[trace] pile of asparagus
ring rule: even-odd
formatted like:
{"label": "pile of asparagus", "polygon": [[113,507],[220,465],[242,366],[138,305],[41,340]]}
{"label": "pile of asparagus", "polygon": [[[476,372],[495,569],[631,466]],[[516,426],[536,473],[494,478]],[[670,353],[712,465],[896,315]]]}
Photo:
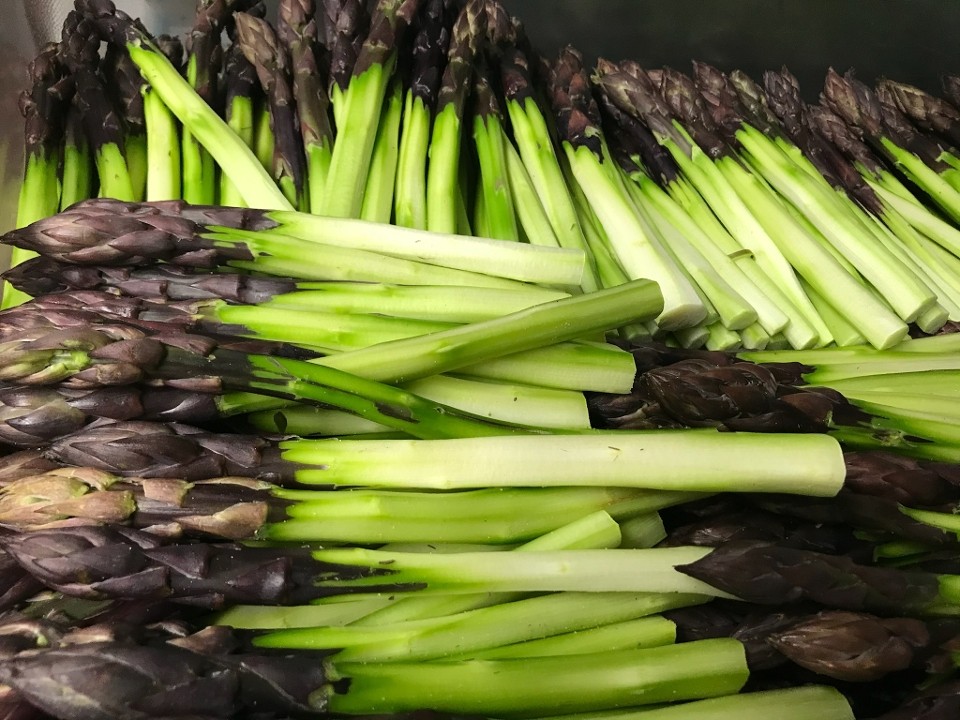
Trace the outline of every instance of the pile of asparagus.
{"label": "pile of asparagus", "polygon": [[875,89],[830,73],[821,106],[803,105],[789,72],[769,73],[762,84],[697,63],[692,76],[601,61],[591,78],[571,48],[551,63],[536,56],[518,22],[494,0],[281,1],[275,24],[253,0],[202,0],[186,44],[150,32],[105,0],[77,0],[60,42],[43,49],[23,101],[28,153],[18,228],[2,238],[18,250],[0,318],[0,713],[9,718],[282,718],[321,715],[674,718],[955,718],[960,710],[954,658],[959,646],[960,421],[955,410],[957,335],[945,334],[959,317],[953,139],[957,110],[912,88],[883,80]]}
{"label": "pile of asparagus", "polygon": [[[805,104],[789,71],[766,72],[762,83],[697,62],[692,75],[602,60],[591,74],[571,47],[550,62],[537,56],[521,26],[496,0],[396,0],[380,2],[285,0],[273,25],[254,0],[202,0],[184,52],[174,38],[155,38],[106,0],[82,0],[66,21],[62,43],[49,45],[33,66],[34,87],[23,99],[28,122],[28,161],[20,221],[21,226],[96,194],[126,201],[183,199],[191,203],[290,210],[578,250],[587,256],[575,287],[587,292],[643,277],[658,282],[665,306],[655,320],[623,328],[628,340],[660,339],[687,348],[808,348],[839,344],[891,348],[913,331],[930,334],[960,319],[960,200],[957,108],[908,85],[883,79],[872,89],[851,75],[828,74],[819,105]],[[960,83],[951,78],[945,88],[953,101]]]}

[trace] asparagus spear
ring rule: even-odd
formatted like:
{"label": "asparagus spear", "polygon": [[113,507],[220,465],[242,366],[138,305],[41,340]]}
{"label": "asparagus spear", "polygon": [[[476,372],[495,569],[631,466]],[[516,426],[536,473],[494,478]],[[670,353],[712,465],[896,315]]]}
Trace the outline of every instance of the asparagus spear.
{"label": "asparagus spear", "polygon": [[100,38],[96,35],[94,26],[78,12],[71,12],[64,24],[61,46],[61,57],[73,75],[77,86],[75,101],[84,119],[84,125],[93,150],[98,172],[101,195],[127,201],[136,200],[125,156],[124,134],[122,130],[120,116],[106,94],[104,80],[98,73]]}
{"label": "asparagus spear", "polygon": [[[72,79],[65,78],[65,69],[61,64],[59,46],[52,43],[47,45],[29,66],[32,89],[21,94],[19,106],[25,120],[24,164],[23,179],[18,202],[17,225],[22,226],[56,213],[60,202],[60,190],[58,186],[58,167],[60,156],[60,140],[64,130],[61,126],[65,103],[70,101],[72,93]],[[5,285],[2,290],[2,307],[11,307],[27,299],[25,295]],[[32,257],[31,253],[18,249],[12,253],[10,261],[11,268]],[[71,133],[75,134],[79,111],[74,109],[69,112]],[[65,153],[72,154],[68,143]]]}
{"label": "asparagus spear", "polygon": [[364,3],[357,0],[323,0],[325,44],[328,51],[329,73],[329,92],[334,119],[337,130],[343,127],[342,116],[345,110],[345,95],[359,53],[369,28],[370,18]]}
{"label": "asparagus spear", "polygon": [[461,10],[452,28],[446,63],[438,91],[430,145],[426,184],[426,228],[436,232],[453,232],[457,230],[457,214],[462,130],[466,100],[472,86],[473,63],[483,36],[486,23],[486,8],[483,0],[468,0]]}
{"label": "asparagus spear", "polygon": [[649,277],[658,282],[664,294],[664,312],[658,317],[657,324],[666,330],[694,326],[705,318],[706,309],[690,280],[669,255],[649,219],[636,208],[617,178],[607,172],[603,159],[608,156],[599,127],[598,109],[590,94],[589,83],[580,55],[570,47],[561,53],[553,68],[550,85],[552,100],[565,153],[578,184],[594,207],[622,268],[630,278]]}
{"label": "asparagus spear", "polygon": [[363,198],[363,192],[370,166],[377,126],[387,89],[390,83],[403,35],[415,14],[420,0],[381,0],[372,15],[370,31],[357,57],[344,97],[344,109],[338,119],[338,128],[327,181],[322,213],[334,217],[359,217]]}
{"label": "asparagus spear", "polygon": [[331,160],[333,136],[329,115],[329,101],[324,78],[320,73],[317,56],[319,37],[314,0],[286,0],[279,5],[278,24],[277,29],[281,39],[286,46],[290,59],[297,114],[306,161],[307,186],[309,190],[309,206],[316,209],[322,206],[326,180]]}
{"label": "asparagus spear", "polygon": [[[222,81],[225,92],[225,103],[224,118],[231,129],[248,147],[253,148],[255,141],[255,116],[256,112],[254,90],[258,82],[256,69],[246,58],[239,44],[235,42],[229,46],[225,52],[223,77]],[[222,173],[219,193],[219,200],[221,205],[241,207],[245,204],[239,188],[227,173]]]}
{"label": "asparagus spear", "polygon": [[[216,640],[141,645],[100,642],[19,654],[3,667],[1,678],[41,707],[69,720],[77,717],[72,706],[81,698],[87,717],[96,720],[121,716],[144,718],[167,712],[174,705],[181,715],[201,713],[206,718],[230,718],[252,709],[285,714],[372,714],[431,709],[446,713],[496,716],[532,712],[593,711],[616,707],[628,696],[642,697],[641,703],[720,696],[738,691],[747,675],[736,641],[719,640],[642,650],[564,658],[418,663],[336,663],[303,653],[285,655],[230,652],[233,634],[219,632]],[[91,682],[90,665],[102,668],[114,682]],[[170,687],[196,689],[185,697],[171,697]]]}
{"label": "asparagus spear", "polygon": [[261,85],[266,96],[270,114],[270,124],[274,139],[273,172],[275,180],[291,204],[301,210],[306,210],[306,172],[303,142],[297,127],[298,119],[292,86],[289,59],[274,30],[268,22],[247,13],[237,13],[233,16],[236,22],[238,43],[246,58],[255,68]]}
{"label": "asparagus spear", "polygon": [[885,92],[896,104],[897,108],[919,127],[927,132],[938,134],[954,146],[960,145],[960,111],[948,102],[928,93],[913,85],[883,78],[878,81],[878,89],[882,88]]}
{"label": "asparagus spear", "polygon": [[108,92],[114,105],[118,112],[124,135],[123,148],[130,175],[132,192],[135,199],[143,199],[145,192],[148,168],[146,126],[144,95],[145,85],[138,69],[124,49],[109,45],[101,62],[100,73],[104,79],[109,78]]}
{"label": "asparagus spear", "polygon": [[[180,129],[175,116],[167,107],[160,96],[150,86],[144,87],[143,102],[147,139],[146,185],[145,196],[146,201],[171,200],[180,198],[182,194],[181,181],[181,150]],[[162,36],[157,38],[158,47],[176,68],[183,64],[183,46],[179,39],[171,36]]]}
{"label": "asparagus spear", "polygon": [[661,98],[650,80],[641,68],[629,63],[617,66],[602,61],[598,66],[597,81],[615,104],[631,116],[643,119],[661,145],[669,151],[687,178],[738,243],[740,250],[749,249],[756,259],[759,266],[789,300],[790,306],[779,305],[791,318],[784,332],[794,347],[808,347],[819,341],[826,342],[830,335],[806,295],[793,268],[770,233],[778,228],[765,228],[731,183],[731,179],[742,178],[743,169],[732,156],[730,149],[702,124],[690,129],[694,134],[696,142],[673,123],[671,110]]}
{"label": "asparagus spear", "polygon": [[[271,274],[294,275],[287,271],[295,258],[302,268],[295,276],[306,279],[379,280],[413,285],[412,280],[473,286],[520,287],[511,279],[563,285],[576,283],[582,271],[584,256],[574,251],[502,243],[478,238],[437,236],[423,231],[395,228],[384,234],[382,226],[365,222],[312,217],[302,214],[283,216],[260,211],[215,207],[191,207],[178,202],[137,205],[98,200],[80,204],[60,215],[3,237],[6,244],[41,249],[50,258],[78,264],[135,265],[149,259],[160,259],[186,266],[209,268],[224,263],[253,264]],[[310,253],[310,247],[323,247],[324,253]],[[81,227],[89,230],[81,235],[70,230]]]}
{"label": "asparagus spear", "polygon": [[[770,228],[793,227],[793,239],[789,244],[781,238],[779,246],[809,284],[868,338],[878,348],[890,347],[906,337],[908,328],[880,297],[847,271],[819,241],[820,233],[868,279],[884,288],[883,293],[899,307],[900,315],[910,320],[935,302],[935,295],[917,282],[909,283],[897,282],[904,277],[912,277],[897,260],[876,247],[875,238],[867,237],[859,222],[834,207],[835,193],[823,198],[825,188],[815,183],[811,175],[795,170],[779,150],[772,148],[761,133],[745,124],[742,120],[734,138],[746,151],[763,178],[770,183],[796,207],[801,209],[801,214],[816,230],[810,231],[803,220],[795,221],[789,212],[783,212],[782,222]],[[697,132],[710,132],[709,117],[689,78],[673,71],[665,71],[663,80],[665,97],[686,126],[697,128]],[[764,208],[774,214],[781,201],[766,191]],[[903,303],[898,304],[892,294],[904,291]],[[761,200],[751,193],[744,198]],[[860,299],[851,304],[853,297]]]}
{"label": "asparagus spear", "polygon": [[189,482],[170,478],[153,479],[121,478],[90,468],[79,468],[68,476],[61,469],[9,482],[0,492],[0,517],[5,525],[27,532],[66,525],[125,524],[165,538],[265,539],[280,542],[325,542],[354,543],[421,542],[470,543],[499,546],[525,541],[553,531],[588,514],[605,510],[623,520],[678,501],[683,495],[635,490],[561,488],[551,489],[480,490],[445,494],[378,491],[325,491],[285,490],[262,481],[228,477]]}
{"label": "asparagus spear", "polygon": [[455,17],[453,0],[427,0],[421,10],[419,27],[413,41],[413,54],[409,86],[404,101],[394,205],[395,222],[401,226],[423,229],[427,227],[427,208],[426,193],[427,159],[431,130],[439,86],[449,45],[451,28]]}

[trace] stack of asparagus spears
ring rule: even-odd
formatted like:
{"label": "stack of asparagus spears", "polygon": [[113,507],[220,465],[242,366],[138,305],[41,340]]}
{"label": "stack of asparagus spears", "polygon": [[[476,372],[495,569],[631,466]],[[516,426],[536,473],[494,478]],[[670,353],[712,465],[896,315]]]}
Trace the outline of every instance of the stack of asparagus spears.
{"label": "stack of asparagus spears", "polygon": [[8,718],[212,718],[433,713],[485,717],[786,718],[954,718],[960,710],[954,655],[958,651],[960,447],[955,409],[956,335],[903,339],[952,330],[960,315],[954,106],[896,82],[868,86],[831,72],[820,106],[805,106],[788,71],[766,74],[762,84],[697,63],[692,76],[601,61],[591,77],[572,48],[551,63],[535,55],[519,22],[494,0],[280,1],[276,23],[253,0],[201,0],[187,42],[152,35],[106,0],[78,0],[60,42],[43,49],[24,98],[28,152],[19,226],[2,239],[18,251],[0,321],[0,708]]}

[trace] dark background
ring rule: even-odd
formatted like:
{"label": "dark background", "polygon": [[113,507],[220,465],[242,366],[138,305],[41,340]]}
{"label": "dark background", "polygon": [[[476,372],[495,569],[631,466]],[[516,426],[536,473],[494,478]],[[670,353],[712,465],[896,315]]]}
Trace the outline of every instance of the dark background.
{"label": "dark background", "polygon": [[568,42],[578,48],[591,64],[600,55],[616,60],[630,58],[650,67],[670,65],[687,72],[693,57],[728,71],[739,67],[758,80],[763,70],[786,65],[799,79],[808,101],[817,97],[827,68],[831,65],[840,72],[855,67],[859,78],[869,82],[882,75],[938,91],[941,73],[960,73],[960,3],[952,0],[510,0],[502,0],[512,13],[521,18],[537,47],[549,57]]}

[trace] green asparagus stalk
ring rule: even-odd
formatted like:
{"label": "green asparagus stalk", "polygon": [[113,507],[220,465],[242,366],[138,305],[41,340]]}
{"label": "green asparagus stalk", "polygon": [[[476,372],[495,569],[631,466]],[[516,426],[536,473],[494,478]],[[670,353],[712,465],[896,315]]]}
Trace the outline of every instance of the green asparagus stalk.
{"label": "green asparagus stalk", "polygon": [[451,0],[426,0],[421,13],[420,26],[414,39],[410,85],[404,100],[394,204],[395,221],[399,226],[423,229],[427,228],[427,208],[426,193],[427,159],[431,130],[439,86],[449,45],[451,26],[455,18]]}
{"label": "green asparagus stalk", "polygon": [[[253,148],[255,141],[255,120],[256,110],[253,92],[257,82],[256,69],[244,56],[239,44],[234,43],[225,52],[223,82],[225,93],[225,104],[224,117],[229,127],[248,147]],[[243,207],[244,203],[242,195],[237,185],[227,173],[222,173],[219,191],[219,203],[226,206]],[[270,154],[272,160],[272,148]]]}
{"label": "green asparagus stalk", "polygon": [[[29,67],[32,88],[21,95],[19,108],[25,119],[24,170],[17,211],[17,225],[22,226],[56,213],[60,202],[60,189],[58,185],[58,170],[61,136],[64,132],[60,125],[62,113],[67,112],[63,106],[70,98],[70,81],[64,79],[65,69],[60,63],[58,45],[48,44]],[[11,307],[27,300],[26,296],[5,285],[2,289],[2,307]],[[32,254],[22,250],[14,250],[10,262],[13,267],[30,258]],[[70,133],[75,136],[79,110],[71,109]],[[65,152],[71,154],[69,140]],[[75,142],[72,147],[79,147]]]}
{"label": "green asparagus stalk", "polygon": [[309,205],[312,209],[321,207],[332,154],[333,134],[329,116],[329,101],[325,79],[321,74],[317,56],[319,33],[315,17],[316,9],[314,0],[289,0],[279,5],[278,24],[278,34],[286,46],[290,59],[293,81],[293,92],[306,161],[307,186],[309,190]]}
{"label": "green asparagus stalk", "polygon": [[360,217],[370,222],[389,223],[392,218],[399,151],[399,137],[403,104],[402,83],[395,77],[388,90],[381,113],[370,161],[370,168],[364,189]]}
{"label": "green asparagus stalk", "polygon": [[[146,183],[145,196],[146,201],[178,200],[182,196],[181,177],[181,148],[180,129],[176,118],[153,89],[145,86],[143,100],[147,139]],[[157,44],[174,65],[179,65],[183,55],[183,48],[178,39],[160,37]]]}
{"label": "green asparagus stalk", "polygon": [[484,0],[467,0],[452,28],[446,64],[439,87],[430,143],[426,190],[427,228],[432,231],[451,233],[457,231],[457,212],[462,130],[466,100],[472,85],[473,64],[486,23]]}
{"label": "green asparagus stalk", "polygon": [[630,278],[646,277],[658,282],[664,295],[664,311],[657,319],[657,324],[665,330],[696,326],[705,317],[706,309],[690,281],[666,252],[649,219],[639,214],[618,177],[608,172],[598,121],[598,110],[589,93],[589,82],[582,66],[582,60],[575,50],[568,48],[561,55],[554,67],[551,79],[551,94],[565,153],[577,182],[595,209],[621,266]]}

